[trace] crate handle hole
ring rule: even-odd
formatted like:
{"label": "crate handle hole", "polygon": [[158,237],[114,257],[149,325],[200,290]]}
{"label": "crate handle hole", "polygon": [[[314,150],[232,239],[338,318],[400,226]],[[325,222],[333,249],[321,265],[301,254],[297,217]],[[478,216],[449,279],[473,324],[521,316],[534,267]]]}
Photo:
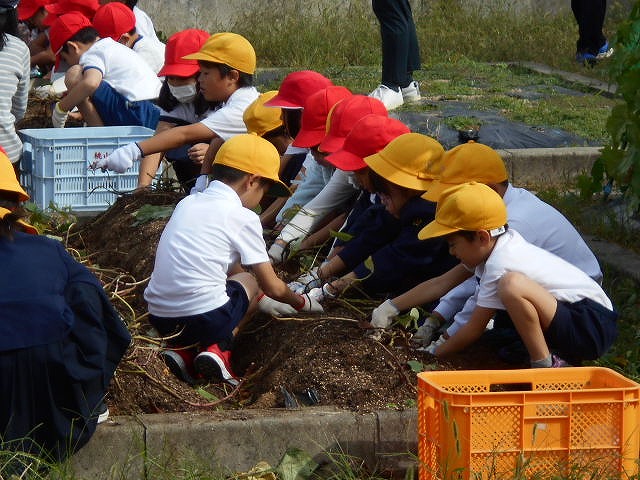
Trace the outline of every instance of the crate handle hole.
{"label": "crate handle hole", "polygon": [[494,383],[490,384],[489,391],[492,392],[503,392],[526,391],[533,391],[533,386],[531,382],[522,382],[520,383]]}

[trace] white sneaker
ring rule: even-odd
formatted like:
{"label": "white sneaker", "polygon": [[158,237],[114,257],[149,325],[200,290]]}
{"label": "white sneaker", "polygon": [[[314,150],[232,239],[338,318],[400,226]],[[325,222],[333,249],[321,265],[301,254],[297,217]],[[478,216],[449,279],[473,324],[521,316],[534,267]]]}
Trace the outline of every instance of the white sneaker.
{"label": "white sneaker", "polygon": [[396,91],[392,89],[385,85],[381,84],[373,91],[369,95],[370,97],[375,98],[381,101],[385,106],[387,110],[391,110],[396,108],[400,106],[404,103],[403,95],[400,88]]}
{"label": "white sneaker", "polygon": [[421,95],[418,82],[414,80],[408,86],[401,89],[402,96],[404,101],[410,103],[417,102],[421,100]]}

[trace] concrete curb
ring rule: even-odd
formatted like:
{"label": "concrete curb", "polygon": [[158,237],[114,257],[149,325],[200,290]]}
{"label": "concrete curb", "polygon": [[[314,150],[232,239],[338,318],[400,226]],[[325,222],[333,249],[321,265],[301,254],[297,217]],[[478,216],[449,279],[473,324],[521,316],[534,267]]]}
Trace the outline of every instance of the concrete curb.
{"label": "concrete curb", "polygon": [[222,472],[246,472],[261,460],[275,466],[290,447],[300,448],[307,453],[318,463],[325,463],[332,454],[353,456],[364,461],[367,466],[390,472],[405,471],[416,464],[417,440],[417,408],[400,411],[385,411],[363,414],[328,408],[313,407],[295,411],[285,410],[245,410],[147,415],[136,417],[116,417],[99,426],[89,443],[71,459],[71,469],[79,480],[109,479],[114,478],[132,480],[163,478],[170,472],[178,472],[181,467],[199,467]]}
{"label": "concrete curb", "polygon": [[538,187],[565,187],[573,182],[578,175],[590,172],[591,167],[600,154],[602,147],[567,147],[565,148],[539,148],[498,150],[506,164],[511,183],[519,187],[533,186]]}

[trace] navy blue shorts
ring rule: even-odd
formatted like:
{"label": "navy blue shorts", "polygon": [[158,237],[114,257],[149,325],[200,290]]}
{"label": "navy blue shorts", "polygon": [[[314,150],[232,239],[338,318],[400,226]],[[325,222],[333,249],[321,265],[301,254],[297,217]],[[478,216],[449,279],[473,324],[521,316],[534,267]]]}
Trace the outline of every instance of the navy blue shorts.
{"label": "navy blue shorts", "polygon": [[157,125],[160,114],[159,108],[150,100],[144,100],[135,102],[131,102],[106,82],[102,81],[99,86],[92,95],[91,100],[102,120],[105,126],[143,126],[148,128],[155,129]]}
{"label": "navy blue shorts", "polygon": [[245,315],[250,303],[244,288],[238,281],[228,280],[226,284],[226,289],[229,300],[222,306],[204,313],[190,316],[168,318],[150,315],[150,322],[159,332],[161,336],[166,337],[178,334],[169,342],[173,346],[199,345],[203,349],[213,344],[228,341],[233,337],[232,332]]}
{"label": "navy blue shorts", "polygon": [[618,333],[617,324],[617,313],[590,299],[586,298],[574,303],[558,302],[557,310],[548,329],[544,334],[549,347],[558,352],[561,357],[572,363],[581,360],[594,360],[606,353],[616,339]]}

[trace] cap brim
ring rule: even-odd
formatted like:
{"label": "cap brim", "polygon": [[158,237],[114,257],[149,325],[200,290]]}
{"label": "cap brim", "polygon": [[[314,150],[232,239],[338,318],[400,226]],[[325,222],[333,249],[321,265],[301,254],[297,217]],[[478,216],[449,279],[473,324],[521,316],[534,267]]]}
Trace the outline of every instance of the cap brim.
{"label": "cap brim", "polygon": [[303,109],[303,106],[293,103],[283,98],[276,96],[268,101],[263,105],[266,107],[270,107],[290,109]]}
{"label": "cap brim", "polygon": [[437,179],[432,182],[431,186],[427,189],[426,193],[421,198],[434,202],[438,202],[441,196],[444,191],[457,185],[458,184],[443,183]]}
{"label": "cap brim", "polygon": [[200,69],[198,65],[179,65],[175,65],[163,66],[156,76],[160,77],[169,76],[173,76],[185,78],[193,76],[197,74]]}
{"label": "cap brim", "polygon": [[271,185],[269,189],[266,193],[267,196],[274,197],[290,197],[292,193],[290,189],[283,182],[279,180],[273,180]]}
{"label": "cap brim", "polygon": [[39,233],[36,228],[22,220],[18,220],[17,222],[22,228],[25,232],[29,234],[38,235]]}
{"label": "cap brim", "polygon": [[187,60],[198,60],[216,62],[217,60],[216,58],[204,53],[200,52],[194,52],[194,53],[186,55],[180,58]]}
{"label": "cap brim", "polygon": [[427,191],[433,182],[432,180],[424,180],[419,178],[415,175],[409,174],[391,165],[378,153],[364,158],[364,161],[373,171],[388,181],[405,188],[420,191]]}
{"label": "cap brim", "polygon": [[41,7],[39,6],[34,6],[30,8],[20,8],[20,6],[18,6],[18,19],[19,21],[23,21],[27,20],[33,16]]}
{"label": "cap brim", "polygon": [[432,238],[439,237],[458,231],[457,229],[446,226],[441,224],[434,220],[421,229],[418,234],[418,240],[424,240]]}
{"label": "cap brim", "polygon": [[320,144],[318,149],[322,152],[331,153],[336,152],[344,147],[345,138],[339,137],[326,136]]}
{"label": "cap brim", "polygon": [[320,130],[301,130],[296,136],[292,144],[295,147],[306,148],[310,148],[319,145],[325,137],[325,130],[324,129]]}
{"label": "cap brim", "polygon": [[325,160],[339,169],[345,171],[353,171],[360,170],[368,166],[367,165],[362,158],[350,152],[343,150],[340,150],[325,157]]}

